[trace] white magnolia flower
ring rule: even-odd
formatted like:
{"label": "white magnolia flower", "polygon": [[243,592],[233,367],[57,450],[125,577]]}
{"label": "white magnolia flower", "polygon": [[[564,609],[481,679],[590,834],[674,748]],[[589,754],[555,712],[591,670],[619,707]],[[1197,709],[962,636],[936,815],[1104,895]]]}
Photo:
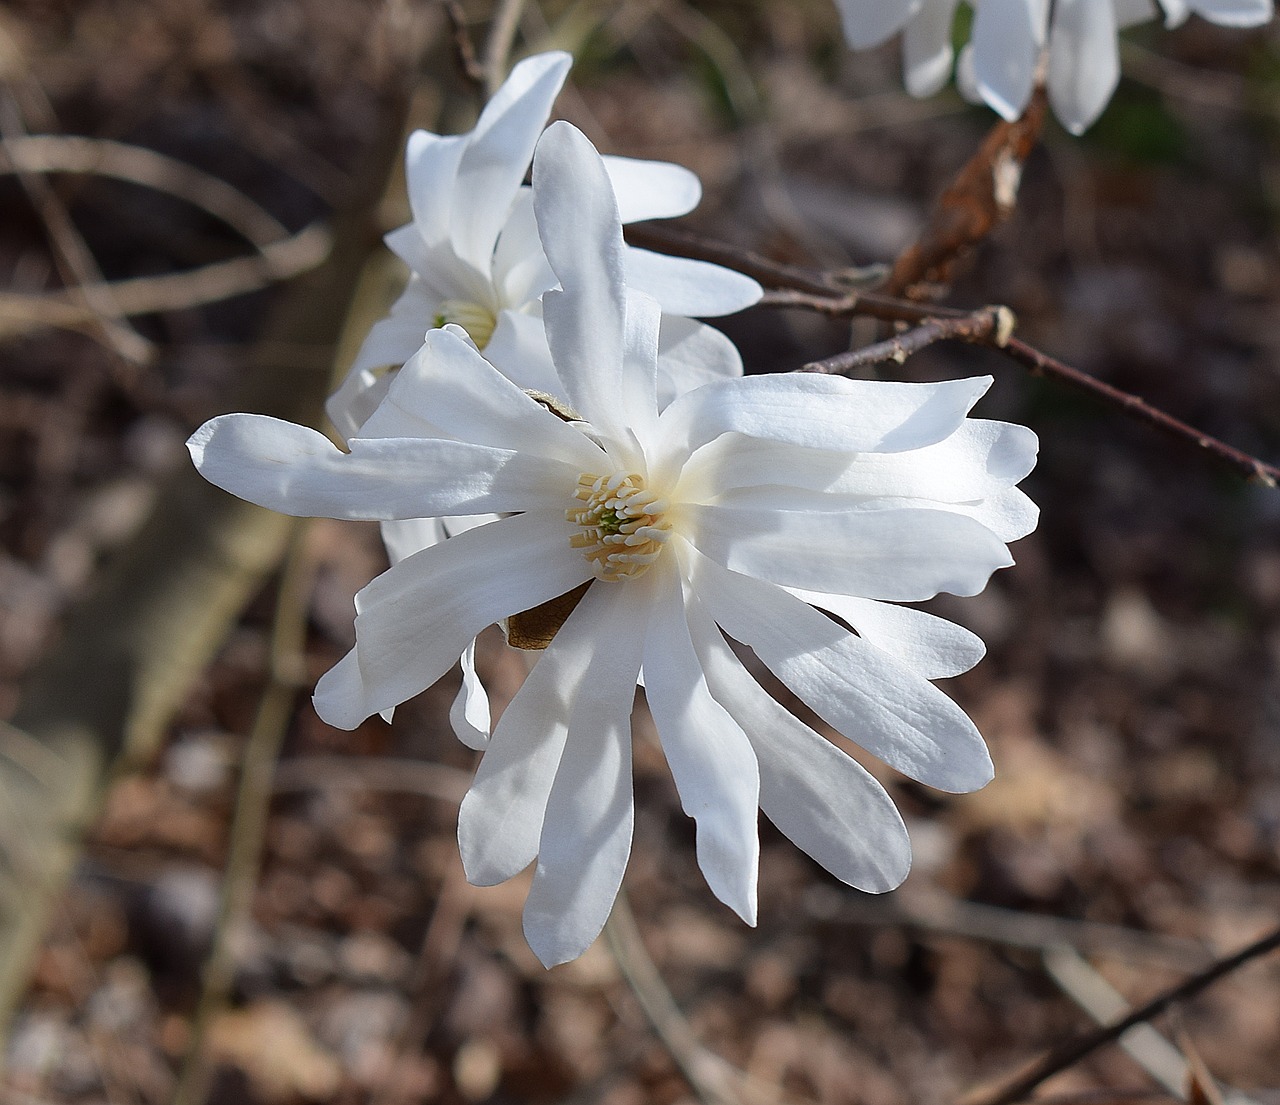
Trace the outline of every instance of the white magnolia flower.
{"label": "white magnolia flower", "polygon": [[[964,48],[957,69],[958,84],[969,98],[984,101],[1008,120],[1016,119],[1027,107],[1046,40],[1048,47],[1047,89],[1054,112],[1067,129],[1078,135],[1094,122],[1111,97],[1119,80],[1118,31],[1158,17],[1155,0],[1054,0],[1050,16],[1050,0],[977,0],[970,42]],[[951,76],[953,61],[952,32],[958,0],[837,0],[847,40],[854,49],[872,47],[902,30],[905,84],[912,94],[921,98],[938,92]],[[1178,25],[1192,12],[1223,26],[1252,27],[1266,23],[1273,15],[1273,0],[1158,0],[1168,26]]]}
{"label": "white magnolia flower", "polygon": [[815,375],[760,376],[719,381],[682,394],[660,412],[656,398],[659,305],[624,286],[620,224],[606,169],[586,138],[559,122],[541,140],[534,166],[534,203],[543,245],[561,286],[544,297],[545,324],[565,407],[558,415],[490,367],[454,326],[435,331],[391,383],[384,401],[343,453],[316,431],[256,415],[226,415],[203,426],[189,446],[204,477],[244,498],[292,514],[375,520],[492,512],[503,516],[401,560],[357,595],[356,647],[318,683],[314,701],[320,717],[344,729],[406,700],[445,675],[465,645],[489,624],[546,622],[547,603],[577,601],[495,728],[460,814],[459,841],[468,879],[488,886],[537,863],[524,917],[531,947],[548,966],[578,956],[602,929],[630,854],[633,816],[630,717],[639,676],[686,812],[697,820],[697,859],[713,892],[751,924],[756,914],[757,808],[836,877],[867,892],[892,889],[909,869],[907,833],[889,797],[868,771],[773,700],[738,661],[728,639],[742,643],[826,722],[898,771],[948,792],[978,789],[993,773],[983,740],[967,716],[928,681],[967,671],[984,651],[969,631],[900,603],[981,591],[992,571],[1012,563],[1005,545],[1033,529],[1037,511],[1015,485],[1034,464],[1035,436],[1023,427],[966,417],[990,378],[931,384],[861,382]]}
{"label": "white magnolia flower", "polygon": [[[552,392],[558,388],[540,314],[540,296],[556,284],[538,238],[530,189],[523,184],[538,140],[573,59],[567,53],[551,51],[522,61],[486,106],[472,132],[448,137],[419,130],[409,137],[405,173],[413,221],[388,235],[387,244],[412,270],[409,283],[387,317],[373,326],[340,390],[329,400],[328,413],[344,437],[356,433],[388,388],[389,375],[420,348],[426,330],[452,323],[462,327],[490,362],[523,388]],[[691,319],[732,313],[752,304],[762,295],[758,283],[741,274],[706,263],[628,247],[622,256],[628,282],[658,298],[665,313],[660,337],[662,398],[714,378],[742,374],[737,348],[722,333]],[[607,158],[624,222],[679,216],[693,209],[701,198],[700,182],[691,171],[669,163]]]}

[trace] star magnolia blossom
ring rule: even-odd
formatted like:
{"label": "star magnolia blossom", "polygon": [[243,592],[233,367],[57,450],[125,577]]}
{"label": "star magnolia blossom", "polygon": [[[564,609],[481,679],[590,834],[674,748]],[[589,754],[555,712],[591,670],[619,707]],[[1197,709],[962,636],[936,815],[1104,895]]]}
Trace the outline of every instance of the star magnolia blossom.
{"label": "star magnolia blossom", "polygon": [[[1079,135],[1095,121],[1114,91],[1119,79],[1118,30],[1158,17],[1155,0],[1054,0],[1050,16],[1050,0],[981,0],[976,3],[971,39],[961,56],[957,75],[962,91],[971,98],[983,100],[1007,119],[1017,119],[1029,101],[1043,48],[1048,43],[1047,87],[1054,112],[1069,131]],[[878,45],[902,29],[905,83],[912,94],[921,98],[938,92],[950,77],[953,59],[952,31],[958,0],[837,0],[848,42],[855,50]],[[1178,25],[1192,12],[1223,26],[1252,27],[1266,23],[1273,15],[1273,0],[1159,0],[1168,27]]]}
{"label": "star magnolia blossom", "polygon": [[[491,363],[524,388],[553,393],[559,388],[540,316],[540,296],[557,283],[539,243],[530,188],[523,185],[536,143],[573,60],[567,53],[551,51],[522,61],[486,106],[472,132],[450,137],[417,130],[409,139],[406,156],[407,185],[413,220],[387,236],[387,244],[411,269],[410,281],[386,318],[373,326],[340,390],[329,400],[328,413],[345,437],[356,433],[388,389],[389,373],[418,351],[427,330],[451,323],[461,326]],[[628,247],[623,257],[628,282],[656,297],[665,311],[660,338],[660,390],[663,399],[708,380],[742,374],[736,348],[722,333],[691,319],[733,313],[758,301],[762,290],[754,280],[719,266]],[[606,158],[625,222],[684,215],[699,203],[701,189],[697,176],[676,164]]]}
{"label": "star magnolia blossom", "polygon": [[204,477],[245,498],[291,514],[370,519],[492,512],[503,516],[400,561],[357,595],[356,646],[315,688],[320,717],[344,729],[408,699],[445,674],[465,644],[492,623],[578,600],[497,724],[459,816],[459,842],[468,879],[487,886],[538,863],[525,909],[525,935],[545,965],[579,956],[605,923],[629,857],[633,818],[630,717],[639,676],[685,811],[697,820],[697,859],[712,891],[751,924],[756,915],[757,808],[836,877],[867,892],[892,889],[909,869],[908,835],[889,797],[868,771],[773,700],[739,662],[727,638],[741,642],[825,721],[900,772],[949,792],[977,789],[992,777],[990,757],[972,721],[928,680],[967,671],[983,654],[982,642],[961,627],[897,603],[980,591],[993,571],[1012,562],[1005,544],[1034,528],[1036,509],[1015,486],[1034,464],[1036,437],[1022,427],[965,417],[990,378],[931,384],[860,382],[814,375],[759,376],[716,382],[682,394],[660,412],[656,397],[659,305],[623,285],[623,247],[613,191],[600,158],[579,131],[557,122],[543,136],[534,164],[535,211],[545,250],[561,286],[543,299],[547,336],[563,390],[558,414],[493,369],[453,326],[434,332],[390,384],[387,397],[344,454],[316,431],[260,416],[226,415],[203,426],[189,446]]}

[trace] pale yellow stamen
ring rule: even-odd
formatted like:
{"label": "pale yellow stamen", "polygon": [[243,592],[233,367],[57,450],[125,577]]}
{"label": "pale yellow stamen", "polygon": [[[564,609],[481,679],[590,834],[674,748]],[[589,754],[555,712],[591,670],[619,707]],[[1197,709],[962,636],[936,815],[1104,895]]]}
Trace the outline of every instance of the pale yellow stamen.
{"label": "pale yellow stamen", "polygon": [[669,505],[657,494],[647,489],[643,477],[633,473],[617,473],[607,476],[581,474],[573,496],[584,504],[566,511],[566,518],[582,528],[570,538],[570,545],[583,551],[600,580],[617,581],[642,575],[657,559],[670,535],[672,525],[663,516]]}
{"label": "pale yellow stamen", "polygon": [[480,350],[485,349],[491,339],[496,328],[497,322],[495,314],[483,305],[472,301],[457,299],[448,299],[442,303],[433,321],[436,327],[442,327],[451,323],[462,327]]}

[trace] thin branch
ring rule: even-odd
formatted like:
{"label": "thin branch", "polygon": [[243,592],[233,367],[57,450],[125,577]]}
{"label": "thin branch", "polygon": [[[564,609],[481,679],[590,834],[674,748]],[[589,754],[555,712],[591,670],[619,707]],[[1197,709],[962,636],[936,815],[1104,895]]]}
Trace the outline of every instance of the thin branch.
{"label": "thin branch", "polygon": [[525,0],[497,0],[497,7],[486,39],[482,69],[484,83],[490,97],[495,94],[507,76],[509,61]]}
{"label": "thin branch", "polygon": [[477,57],[476,51],[461,3],[457,0],[443,0],[443,7],[451,29],[455,56],[460,72],[477,93],[485,92],[485,72]]}
{"label": "thin branch", "polygon": [[956,340],[1002,348],[1008,344],[1015,325],[1013,313],[1005,306],[986,307],[964,317],[943,319],[931,318],[914,328],[885,341],[804,365],[799,371],[826,374],[844,374],[859,368],[892,361],[901,365],[911,355],[930,345],[942,340]]}
{"label": "thin branch", "polygon": [[1218,961],[1104,1028],[1080,1037],[1053,1051],[1036,1063],[1025,1073],[994,1092],[965,1096],[962,1105],[1012,1105],[1026,1097],[1047,1079],[1074,1065],[1094,1052],[1114,1042],[1132,1028],[1162,1014],[1178,1003],[1188,1000],[1237,969],[1280,948],[1280,927],[1235,954]]}
{"label": "thin branch", "polygon": [[[915,303],[877,292],[851,291],[840,286],[839,275],[779,264],[748,251],[679,232],[643,226],[627,228],[627,242],[657,251],[711,261],[750,275],[770,288],[759,305],[777,308],[799,308],[838,318],[865,316],[893,322],[927,326],[923,333],[874,345],[868,361],[857,359],[866,351],[855,351],[853,364],[840,369],[805,367],[807,371],[844,371],[859,364],[897,360],[896,351],[904,347],[909,353],[941,339],[956,338],[996,349],[1038,376],[1049,377],[1083,392],[1178,440],[1189,443],[1250,481],[1271,488],[1280,487],[1280,469],[1193,427],[1141,399],[1050,356],[996,326],[985,339],[973,321],[981,313]],[[959,324],[955,334],[935,324],[946,321]],[[842,362],[839,357],[814,364],[823,365]]]}

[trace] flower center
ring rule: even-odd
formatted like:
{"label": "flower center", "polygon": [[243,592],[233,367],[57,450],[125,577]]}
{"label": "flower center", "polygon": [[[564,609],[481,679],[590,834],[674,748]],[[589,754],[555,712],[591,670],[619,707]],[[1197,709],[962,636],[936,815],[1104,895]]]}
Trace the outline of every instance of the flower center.
{"label": "flower center", "polygon": [[616,473],[610,476],[580,475],[574,495],[583,505],[566,510],[566,518],[582,528],[570,538],[570,546],[580,549],[593,566],[597,578],[608,582],[641,576],[658,557],[671,532],[671,523],[663,517],[668,505],[660,496],[646,488],[643,477],[633,473]]}
{"label": "flower center", "polygon": [[458,299],[448,299],[443,302],[434,318],[434,325],[438,328],[451,323],[462,327],[480,350],[484,350],[491,339],[497,324],[496,315],[486,307],[473,301]]}

